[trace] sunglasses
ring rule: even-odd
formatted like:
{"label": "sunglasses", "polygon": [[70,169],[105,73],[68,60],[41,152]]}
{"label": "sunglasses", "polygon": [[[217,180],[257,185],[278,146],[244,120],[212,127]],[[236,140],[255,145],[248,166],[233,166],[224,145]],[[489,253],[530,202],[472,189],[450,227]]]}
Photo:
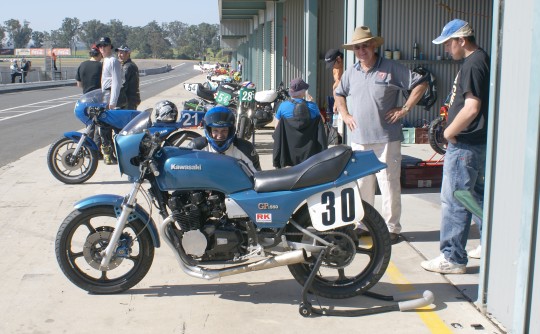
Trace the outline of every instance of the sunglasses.
{"label": "sunglasses", "polygon": [[369,48],[371,45],[371,43],[364,43],[360,44],[355,44],[353,47],[354,50],[357,50]]}

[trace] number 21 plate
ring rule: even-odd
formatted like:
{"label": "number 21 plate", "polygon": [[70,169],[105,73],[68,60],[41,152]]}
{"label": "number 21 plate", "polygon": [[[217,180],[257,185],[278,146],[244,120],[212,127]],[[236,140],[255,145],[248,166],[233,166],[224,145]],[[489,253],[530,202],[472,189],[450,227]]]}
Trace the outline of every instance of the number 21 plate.
{"label": "number 21 plate", "polygon": [[313,227],[319,231],[324,231],[348,225],[360,221],[364,216],[364,211],[358,187],[356,182],[352,182],[343,186],[337,188],[333,188],[311,196],[307,198],[307,202]]}

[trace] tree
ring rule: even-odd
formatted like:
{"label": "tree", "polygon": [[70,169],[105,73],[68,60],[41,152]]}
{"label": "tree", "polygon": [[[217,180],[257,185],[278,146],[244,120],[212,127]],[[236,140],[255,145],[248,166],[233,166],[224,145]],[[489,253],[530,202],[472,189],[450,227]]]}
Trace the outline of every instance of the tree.
{"label": "tree", "polygon": [[26,48],[31,38],[32,29],[28,27],[30,26],[28,21],[23,21],[23,25],[20,24],[19,20],[13,19],[4,22],[5,24],[5,29],[7,33],[13,44],[13,48]]}
{"label": "tree", "polygon": [[2,42],[5,36],[5,31],[4,26],[3,28],[0,24],[0,48],[4,47],[3,46],[3,42]]}
{"label": "tree", "polygon": [[171,44],[166,38],[165,31],[160,27],[156,21],[152,21],[143,28],[147,43],[149,45],[151,52],[150,56],[153,58],[164,58],[172,55]]}
{"label": "tree", "polygon": [[94,44],[102,37],[106,35],[108,31],[108,27],[98,20],[94,20],[96,19],[85,22],[83,22],[79,31],[79,37],[84,44],[89,48]]}
{"label": "tree", "polygon": [[33,42],[32,47],[37,48],[41,48],[44,46],[45,38],[46,36],[44,32],[34,31],[33,31],[31,35],[32,40]]}
{"label": "tree", "polygon": [[114,19],[109,22],[107,26],[108,30],[107,33],[113,43],[114,46],[119,46],[123,44],[127,44],[127,39],[129,28],[128,26],[124,26],[122,22],[118,20]]}
{"label": "tree", "polygon": [[174,21],[169,23],[165,23],[164,26],[165,31],[168,37],[168,39],[175,48],[179,48],[188,44],[187,32],[189,25],[178,21]]}
{"label": "tree", "polygon": [[75,18],[68,18],[66,17],[63,21],[60,29],[51,32],[51,36],[53,40],[53,44],[58,47],[62,47],[69,48],[74,51],[77,38],[80,28],[80,23],[79,19]]}

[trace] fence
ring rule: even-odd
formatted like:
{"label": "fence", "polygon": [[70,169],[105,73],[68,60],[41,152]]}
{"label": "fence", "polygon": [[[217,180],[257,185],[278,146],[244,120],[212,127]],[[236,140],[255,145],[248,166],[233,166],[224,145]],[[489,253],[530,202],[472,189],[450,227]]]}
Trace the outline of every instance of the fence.
{"label": "fence", "polygon": [[[59,71],[52,71],[54,72],[40,70],[42,69],[35,68],[30,70],[27,74],[25,82],[38,82],[45,81],[62,80],[75,79],[77,68],[65,68]],[[0,84],[8,84],[12,82],[11,69],[6,71],[0,71]],[[15,78],[15,82],[19,84],[21,77],[19,76]]]}

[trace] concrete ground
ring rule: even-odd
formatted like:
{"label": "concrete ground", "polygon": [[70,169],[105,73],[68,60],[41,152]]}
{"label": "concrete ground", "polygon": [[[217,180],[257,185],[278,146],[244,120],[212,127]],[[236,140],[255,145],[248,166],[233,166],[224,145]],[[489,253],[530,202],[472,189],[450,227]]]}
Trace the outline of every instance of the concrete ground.
{"label": "concrete ground", "polygon": [[[214,281],[199,280],[186,275],[180,270],[170,250],[164,246],[156,250],[154,262],[148,275],[137,285],[125,293],[114,295],[91,295],[73,285],[61,272],[55,258],[54,243],[56,232],[63,219],[73,210],[73,203],[88,196],[101,193],[126,194],[131,186],[125,177],[120,176],[117,166],[100,165],[93,178],[81,185],[65,185],[53,178],[46,167],[46,146],[0,169],[0,254],[0,264],[4,273],[0,282],[0,333],[86,333],[122,331],[133,333],[322,333],[333,332],[370,333],[504,333],[476,308],[479,260],[470,259],[466,275],[442,275],[424,271],[419,265],[421,261],[438,255],[438,243],[440,206],[438,188],[403,189],[402,241],[393,246],[391,263],[381,281],[373,288],[374,292],[391,295],[402,292],[431,290],[435,296],[434,304],[420,310],[377,314],[363,317],[336,317],[314,316],[305,319],[297,312],[302,289],[285,267],[227,277]],[[341,309],[387,305],[390,303],[361,296],[345,300],[330,300],[310,296],[313,305]],[[272,128],[257,131],[257,147],[261,156],[263,169],[271,169]],[[170,99],[178,105],[192,96],[180,85],[144,101],[140,107],[143,111],[159,100]],[[428,145],[403,145],[403,154],[424,159],[429,159],[433,152]],[[473,234],[467,249],[473,249],[478,243],[478,234]],[[189,81],[202,83],[203,75]]]}

